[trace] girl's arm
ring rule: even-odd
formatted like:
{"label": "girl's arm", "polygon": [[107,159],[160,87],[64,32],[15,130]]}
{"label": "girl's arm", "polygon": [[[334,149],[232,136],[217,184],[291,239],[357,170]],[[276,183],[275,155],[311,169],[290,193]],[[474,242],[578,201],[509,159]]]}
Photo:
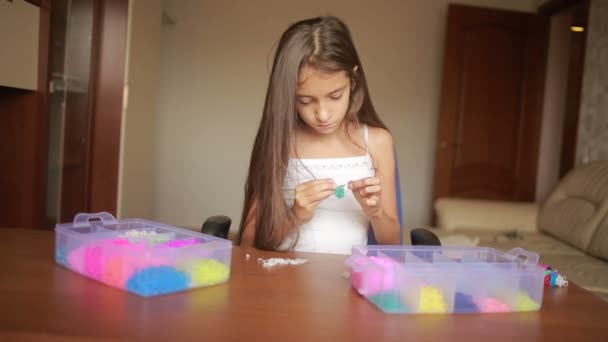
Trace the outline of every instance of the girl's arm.
{"label": "girl's arm", "polygon": [[401,232],[398,216],[397,201],[397,194],[395,182],[395,169],[394,150],[392,136],[387,130],[380,128],[370,127],[369,148],[374,160],[376,171],[375,177],[371,177],[352,182],[351,188],[361,205],[364,212],[370,221],[373,227],[376,239],[379,244],[400,244],[401,238],[400,236]]}

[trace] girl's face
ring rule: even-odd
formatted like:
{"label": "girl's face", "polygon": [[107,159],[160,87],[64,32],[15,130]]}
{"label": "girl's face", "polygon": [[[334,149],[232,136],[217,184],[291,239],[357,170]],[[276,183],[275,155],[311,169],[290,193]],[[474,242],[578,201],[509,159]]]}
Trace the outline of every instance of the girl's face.
{"label": "girl's face", "polygon": [[341,71],[329,74],[307,66],[304,66],[299,74],[296,92],[296,103],[299,116],[315,133],[323,135],[328,135],[337,131],[341,126],[347,112],[349,104],[351,85],[349,76],[345,71]]}

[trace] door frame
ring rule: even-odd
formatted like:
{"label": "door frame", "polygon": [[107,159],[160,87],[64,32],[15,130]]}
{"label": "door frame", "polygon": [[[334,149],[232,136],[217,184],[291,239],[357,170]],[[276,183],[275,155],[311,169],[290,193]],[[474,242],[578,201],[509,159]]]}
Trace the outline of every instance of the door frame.
{"label": "door frame", "polygon": [[[568,79],[561,147],[559,177],[561,178],[576,165],[576,152],[580,112],[580,107],[582,92],[582,85],[584,73],[587,38],[587,30],[571,35],[572,44],[570,44],[570,60],[568,68]],[[588,23],[590,4],[590,0],[548,0],[538,8],[538,13],[545,16],[550,20],[552,16],[571,9],[575,6],[580,6],[582,20],[581,24],[586,28]]]}
{"label": "door frame", "polygon": [[98,4],[100,16],[100,31],[98,45],[97,64],[93,105],[93,118],[92,122],[89,179],[89,193],[87,201],[88,212],[95,212],[106,211],[116,215],[117,205],[122,114],[125,72],[127,44],[128,18],[129,0],[99,0]]}

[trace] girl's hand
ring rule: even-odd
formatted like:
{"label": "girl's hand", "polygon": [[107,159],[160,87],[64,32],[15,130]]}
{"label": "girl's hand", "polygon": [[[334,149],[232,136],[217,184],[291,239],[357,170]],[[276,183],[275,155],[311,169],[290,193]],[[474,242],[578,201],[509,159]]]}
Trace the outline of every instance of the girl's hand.
{"label": "girl's hand", "polygon": [[298,185],[295,190],[295,197],[293,209],[296,220],[296,224],[303,224],[307,222],[312,218],[314,211],[319,204],[321,202],[330,196],[334,194],[337,186],[332,179],[320,179],[306,182]]}
{"label": "girl's hand", "polygon": [[379,178],[375,177],[369,177],[354,181],[348,182],[348,187],[353,193],[355,197],[361,206],[366,217],[371,220],[373,218],[378,217],[381,213],[380,199],[381,189],[381,183]]}

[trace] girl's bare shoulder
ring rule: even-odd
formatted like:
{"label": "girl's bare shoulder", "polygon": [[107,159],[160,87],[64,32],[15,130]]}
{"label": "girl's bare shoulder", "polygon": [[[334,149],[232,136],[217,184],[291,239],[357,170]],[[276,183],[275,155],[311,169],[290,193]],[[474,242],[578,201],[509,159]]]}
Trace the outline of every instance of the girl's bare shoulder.
{"label": "girl's bare shoulder", "polygon": [[369,126],[369,139],[368,143],[371,150],[377,151],[388,150],[392,151],[393,147],[393,138],[390,132],[383,128],[377,127],[373,127]]}

